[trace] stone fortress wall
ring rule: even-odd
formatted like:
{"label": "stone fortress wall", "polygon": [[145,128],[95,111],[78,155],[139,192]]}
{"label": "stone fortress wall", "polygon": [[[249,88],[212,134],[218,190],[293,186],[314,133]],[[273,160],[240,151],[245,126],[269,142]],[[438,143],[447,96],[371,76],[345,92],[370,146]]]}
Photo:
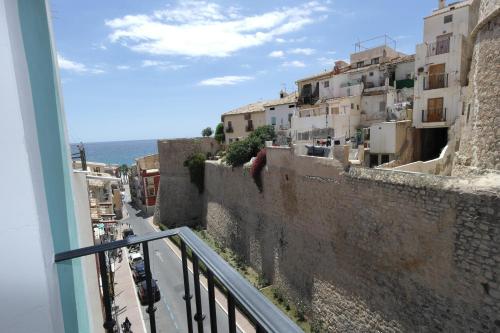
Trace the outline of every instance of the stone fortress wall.
{"label": "stone fortress wall", "polygon": [[476,0],[475,5],[478,11],[478,22],[472,33],[470,39],[473,46],[473,54],[470,67],[468,93],[469,97],[462,116],[461,144],[455,159],[453,175],[465,175],[471,173],[485,172],[484,169],[500,171],[500,50],[500,0]]}
{"label": "stone fortress wall", "polygon": [[294,155],[288,148],[268,148],[267,170],[263,172],[264,191],[260,193],[246,169],[229,167],[213,162],[206,162],[206,181],[204,215],[207,229],[216,239],[241,255],[270,281],[280,287],[294,301],[302,301],[311,308],[315,321],[322,321],[325,331],[354,332],[382,331],[423,332],[443,330],[456,332],[466,330],[489,332],[500,329],[500,189],[489,186],[500,181],[500,177],[462,179],[374,169],[351,169],[348,173],[334,160]]}
{"label": "stone fortress wall", "polygon": [[212,138],[195,138],[191,139],[180,139],[158,140],[158,147],[160,166],[159,206],[155,210],[155,220],[170,228],[176,227],[180,224],[190,226],[200,225],[202,218],[203,194],[200,194],[197,187],[190,180],[188,169],[183,165],[185,160],[194,153],[198,152],[215,154],[220,149],[220,145]]}

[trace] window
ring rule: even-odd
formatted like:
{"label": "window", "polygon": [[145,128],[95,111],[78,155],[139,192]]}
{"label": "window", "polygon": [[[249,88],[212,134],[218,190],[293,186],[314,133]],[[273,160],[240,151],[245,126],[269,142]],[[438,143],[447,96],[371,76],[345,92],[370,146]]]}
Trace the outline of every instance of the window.
{"label": "window", "polygon": [[369,76],[373,76],[375,74],[373,72],[369,72]]}
{"label": "window", "polygon": [[289,108],[293,108],[296,106],[293,104],[288,105]]}
{"label": "window", "polygon": [[356,108],[357,106],[357,110],[359,110],[359,105],[357,103]]}
{"label": "window", "polygon": [[351,109],[354,109],[354,105],[355,104],[351,103]]}
{"label": "window", "polygon": [[228,128],[232,128],[232,121],[228,121]]}
{"label": "window", "polygon": [[388,163],[389,161],[389,155],[387,154],[382,154],[381,157],[381,164]]}
{"label": "window", "polygon": [[270,107],[270,110],[275,110],[275,107]]}
{"label": "window", "polygon": [[467,115],[466,123],[467,122],[468,124],[470,115],[471,104],[468,104]]}
{"label": "window", "polygon": [[329,81],[327,80],[328,81],[324,81],[323,84],[324,88],[328,88],[329,86]]}
{"label": "window", "polygon": [[247,114],[245,114],[244,117],[245,120],[250,120],[251,118],[251,114],[249,113]]}
{"label": "window", "polygon": [[357,62],[357,68],[363,67],[364,65],[364,61],[361,61]]}
{"label": "window", "polygon": [[230,138],[229,141],[229,143],[232,143],[233,141],[234,140]]}
{"label": "window", "polygon": [[293,114],[289,113],[288,116],[288,122],[291,123],[291,121]]}
{"label": "window", "polygon": [[271,123],[272,125],[276,125],[276,117],[271,117]]}
{"label": "window", "polygon": [[444,16],[444,22],[445,24],[448,23],[452,22],[453,18],[453,15],[446,15],[448,16]]}
{"label": "window", "polygon": [[351,96],[351,92],[350,88],[347,88],[347,96]]}
{"label": "window", "polygon": [[379,64],[379,57],[377,57],[372,59],[371,60],[371,64]]}

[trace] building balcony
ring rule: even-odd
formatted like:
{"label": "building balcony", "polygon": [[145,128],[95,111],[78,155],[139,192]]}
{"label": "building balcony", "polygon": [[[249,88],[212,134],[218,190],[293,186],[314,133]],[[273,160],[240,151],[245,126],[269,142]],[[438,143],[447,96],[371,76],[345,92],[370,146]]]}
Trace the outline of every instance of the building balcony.
{"label": "building balcony", "polygon": [[432,124],[434,124],[430,126],[438,126],[441,124],[445,125],[444,124],[446,123],[447,109],[445,108],[437,108],[439,109],[435,109],[421,110],[421,119],[422,123]]}
{"label": "building balcony", "polygon": [[245,126],[245,130],[246,132],[250,132],[254,130],[254,129],[253,125],[249,124]]}
{"label": "building balcony", "polygon": [[233,133],[234,131],[235,130],[231,127],[226,127],[225,129],[225,133]]}
{"label": "building balcony", "polygon": [[[64,262],[83,257],[97,255],[98,267],[101,278],[101,284],[104,324],[107,333],[116,332],[118,324],[113,317],[113,296],[112,275],[108,261],[111,254],[121,248],[135,246],[142,246],[143,258],[146,286],[144,299],[149,319],[149,332],[154,333],[158,331],[174,331],[174,327],[157,327],[156,309],[154,305],[158,291],[151,273],[149,243],[157,240],[175,238],[180,247],[181,255],[183,287],[183,295],[177,300],[185,310],[188,332],[192,332],[196,325],[198,332],[203,332],[205,320],[210,323],[210,332],[218,332],[215,291],[223,293],[227,300],[227,332],[237,332],[236,323],[236,310],[243,314],[254,327],[256,332],[303,332],[300,328],[275,306],[270,301],[200,239],[187,226],[146,235],[131,237],[124,239],[55,254],[55,262],[62,266]],[[207,280],[208,298],[208,308],[202,309],[202,296],[200,284],[200,275],[205,275]],[[191,280],[188,264],[191,260],[193,276]]]}
{"label": "building balcony", "polygon": [[428,90],[444,88],[448,87],[448,73],[441,73],[437,74],[432,74],[424,75],[423,78],[423,88],[424,90]]}

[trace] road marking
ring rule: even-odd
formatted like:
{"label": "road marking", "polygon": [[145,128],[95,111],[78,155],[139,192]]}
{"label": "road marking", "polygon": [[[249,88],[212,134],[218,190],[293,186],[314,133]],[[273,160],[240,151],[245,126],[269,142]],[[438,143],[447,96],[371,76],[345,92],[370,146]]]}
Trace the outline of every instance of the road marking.
{"label": "road marking", "polygon": [[155,254],[159,259],[163,264],[164,260],[162,259],[161,252],[160,254],[159,250],[156,249],[155,252]]}

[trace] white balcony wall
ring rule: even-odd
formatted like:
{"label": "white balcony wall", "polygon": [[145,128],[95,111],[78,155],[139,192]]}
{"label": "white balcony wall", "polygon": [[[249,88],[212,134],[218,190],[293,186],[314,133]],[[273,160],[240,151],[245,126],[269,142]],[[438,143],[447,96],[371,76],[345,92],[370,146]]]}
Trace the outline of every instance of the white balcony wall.
{"label": "white balcony wall", "polygon": [[1,287],[0,319],[2,332],[63,332],[64,328],[57,273],[56,267],[53,262],[54,252],[49,215],[47,206],[35,117],[28,72],[23,49],[17,1],[0,1],[0,40],[3,44],[0,48],[0,106],[2,118],[0,125],[0,156],[16,163],[14,170],[11,163],[0,163],[0,172],[3,176],[0,197],[3,209],[2,216],[2,230],[0,234],[0,244],[5,254],[2,259]]}

